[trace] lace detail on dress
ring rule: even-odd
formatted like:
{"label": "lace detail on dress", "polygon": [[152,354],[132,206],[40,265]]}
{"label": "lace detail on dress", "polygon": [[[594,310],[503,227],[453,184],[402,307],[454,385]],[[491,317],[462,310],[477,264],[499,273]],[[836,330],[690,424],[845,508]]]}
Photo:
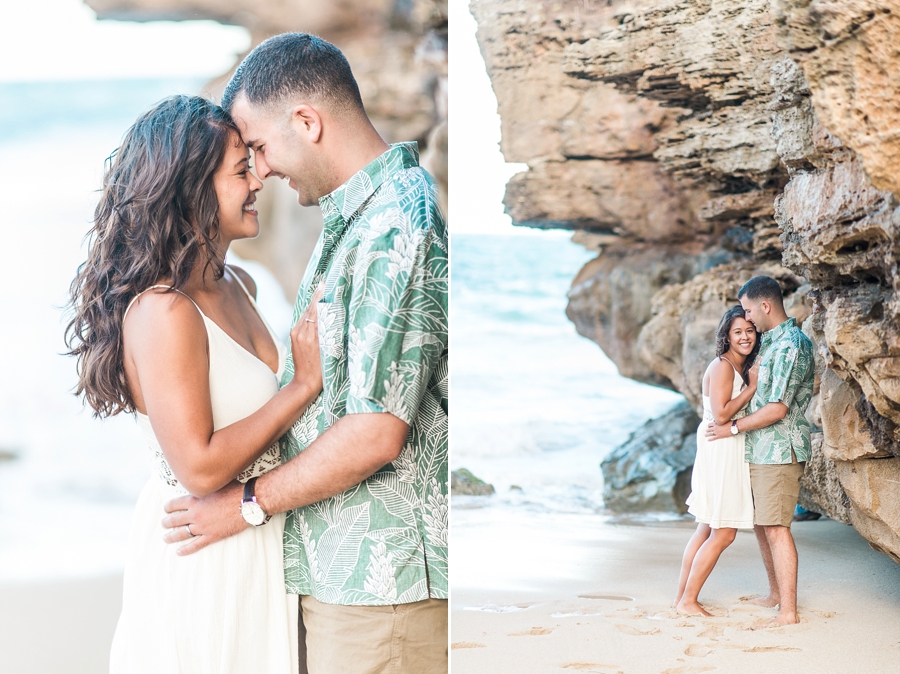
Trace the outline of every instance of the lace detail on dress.
{"label": "lace detail on dress", "polygon": [[[277,442],[251,464],[235,478],[243,483],[253,477],[257,477],[279,466],[282,462],[279,445]],[[156,445],[153,449],[157,475],[164,482],[172,487],[183,488],[171,469],[160,447]]]}
{"label": "lace detail on dress", "polygon": [[279,466],[282,462],[279,444],[276,442],[251,465],[237,476],[237,480],[243,483],[252,478],[257,477]]}
{"label": "lace detail on dress", "polygon": [[158,477],[167,484],[173,487],[180,487],[180,484],[175,477],[160,447],[157,444],[153,449],[156,468]]}

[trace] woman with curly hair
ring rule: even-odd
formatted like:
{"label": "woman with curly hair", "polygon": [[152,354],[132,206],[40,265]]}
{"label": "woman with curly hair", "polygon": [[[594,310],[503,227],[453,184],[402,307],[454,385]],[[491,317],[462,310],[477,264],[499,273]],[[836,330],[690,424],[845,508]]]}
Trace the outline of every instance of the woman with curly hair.
{"label": "woman with curly hair", "polygon": [[738,528],[753,528],[753,505],[750,484],[749,466],[745,459],[744,434],[733,431],[730,437],[710,442],[706,437],[707,426],[712,420],[721,425],[741,416],[757,388],[757,371],[753,365],[759,346],[756,330],[746,318],[741,305],[729,309],[722,318],[716,332],[716,357],[707,368],[702,381],[704,416],[697,433],[697,451],[691,481],[692,492],[687,500],[688,512],[696,517],[698,525],[684,552],[677,596],[674,605],[678,613],[711,616],[698,602],[699,592],[724,550],[734,541]]}
{"label": "woman with curly hair", "polygon": [[[231,119],[220,107],[200,97],[175,96],[161,102],[137,120],[108,162],[88,255],[71,286],[72,320],[66,332],[70,355],[78,357],[78,391],[98,416],[133,413],[150,447],[154,470],[137,503],[128,544],[122,610],[111,651],[111,673],[241,672],[294,673],[297,668],[297,601],[285,593],[282,551],[283,514],[190,556],[163,542],[163,503],[182,494],[207,495],[236,480],[245,482],[280,464],[278,440],[318,395],[322,386],[314,301],[292,330],[293,380],[278,390],[285,350],[257,310],[254,281],[243,270],[224,264],[230,241],[258,235],[259,225],[254,203],[262,183],[250,172],[249,153]],[[202,526],[189,529],[190,537],[203,536]]]}

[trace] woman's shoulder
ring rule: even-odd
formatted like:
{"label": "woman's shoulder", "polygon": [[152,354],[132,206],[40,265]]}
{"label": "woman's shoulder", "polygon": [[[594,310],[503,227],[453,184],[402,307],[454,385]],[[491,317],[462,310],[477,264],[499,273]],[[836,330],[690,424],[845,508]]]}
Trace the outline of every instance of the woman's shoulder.
{"label": "woman's shoulder", "polygon": [[726,359],[717,356],[710,363],[707,370],[711,377],[718,380],[730,382],[733,378],[735,371],[736,371],[732,364]]}
{"label": "woman's shoulder", "polygon": [[202,313],[190,297],[181,292],[175,291],[167,286],[151,287],[138,295],[129,306],[124,321],[123,327],[127,332],[138,331],[143,334],[184,329],[194,332],[199,328],[205,329]]}

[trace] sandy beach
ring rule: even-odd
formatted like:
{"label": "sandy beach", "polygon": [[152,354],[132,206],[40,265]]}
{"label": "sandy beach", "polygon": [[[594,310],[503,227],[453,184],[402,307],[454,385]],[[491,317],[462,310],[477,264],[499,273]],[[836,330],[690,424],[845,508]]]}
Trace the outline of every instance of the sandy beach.
{"label": "sandy beach", "polygon": [[751,605],[745,599],[766,590],[764,571],[752,532],[740,532],[715,569],[700,597],[714,618],[684,618],[671,610],[683,547],[695,526],[691,521],[639,522],[598,516],[547,514],[477,506],[469,499],[453,511],[453,595],[451,601],[451,665],[453,674],[512,672],[527,674],[570,670],[614,674],[682,674],[717,671],[740,674],[770,671],[825,674],[855,672],[884,673],[900,671],[900,633],[896,630],[900,608],[900,566],[874,550],[852,528],[830,520],[796,523],[793,528],[800,559],[799,590],[800,625],[755,631],[754,627],[775,614],[775,610]]}
{"label": "sandy beach", "polygon": [[110,646],[121,607],[122,575],[114,575],[95,578],[26,583],[0,583],[0,652],[2,656],[2,671],[17,674],[102,674],[108,671]]}

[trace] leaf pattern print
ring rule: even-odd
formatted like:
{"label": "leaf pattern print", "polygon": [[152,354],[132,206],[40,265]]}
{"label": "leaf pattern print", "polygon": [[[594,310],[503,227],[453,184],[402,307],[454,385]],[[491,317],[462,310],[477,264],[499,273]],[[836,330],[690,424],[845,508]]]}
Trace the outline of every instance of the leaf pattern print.
{"label": "leaf pattern print", "polygon": [[428,497],[429,507],[424,517],[425,527],[428,536],[429,542],[433,545],[440,547],[447,547],[448,541],[449,496],[441,493],[436,489],[431,491]]}
{"label": "leaf pattern print", "polygon": [[370,547],[371,553],[367,569],[368,573],[364,583],[364,589],[387,603],[394,604],[397,600],[397,590],[396,581],[393,574],[393,553],[388,551],[384,540],[380,540],[377,544]]}
{"label": "leaf pattern print", "polygon": [[[325,225],[300,287],[294,309],[295,321],[306,310],[317,286],[324,283],[324,294],[317,307],[324,390],[280,442],[285,461],[303,451],[345,414],[391,413],[409,424],[409,434],[398,459],[350,490],[288,513],[285,526],[285,577],[289,592],[312,595],[327,603],[377,605],[448,597],[447,532],[449,514],[447,441],[448,437],[448,237],[433,181],[419,166],[415,144],[397,144],[320,202]],[[289,355],[282,384],[293,378],[293,364]]]}
{"label": "leaf pattern print", "polygon": [[748,412],[756,412],[770,402],[781,402],[788,407],[788,413],[783,419],[767,427],[749,431],[746,435],[746,458],[749,463],[760,464],[784,464],[792,462],[792,450],[798,462],[809,461],[811,454],[810,425],[804,415],[812,397],[814,378],[814,357],[812,343],[797,326],[794,318],[790,318],[782,324],[763,334],[758,357],[760,364],[757,390],[750,402]]}
{"label": "leaf pattern print", "polygon": [[415,483],[418,476],[418,467],[415,458],[415,449],[410,443],[406,443],[398,458],[393,463],[394,468],[398,479],[402,482],[411,483]]}

